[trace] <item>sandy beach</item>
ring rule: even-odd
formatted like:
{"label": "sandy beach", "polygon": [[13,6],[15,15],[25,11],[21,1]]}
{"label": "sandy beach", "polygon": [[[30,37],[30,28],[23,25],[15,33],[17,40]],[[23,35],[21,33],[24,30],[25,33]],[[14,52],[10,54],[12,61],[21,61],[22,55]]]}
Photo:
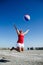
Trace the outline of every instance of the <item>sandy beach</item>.
{"label": "sandy beach", "polygon": [[0,65],[43,65],[43,50],[27,50],[29,51],[25,50],[24,52],[18,52],[14,50],[13,51],[7,50],[0,50]]}

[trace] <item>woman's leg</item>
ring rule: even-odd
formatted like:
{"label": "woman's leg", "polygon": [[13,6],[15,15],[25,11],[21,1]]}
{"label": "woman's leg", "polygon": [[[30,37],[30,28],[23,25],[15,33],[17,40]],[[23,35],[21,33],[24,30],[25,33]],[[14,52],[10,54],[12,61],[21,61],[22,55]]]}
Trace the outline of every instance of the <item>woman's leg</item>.
{"label": "woman's leg", "polygon": [[17,47],[17,51],[20,52],[21,52],[21,47]]}
{"label": "woman's leg", "polygon": [[24,48],[22,46],[21,51],[24,51]]}
{"label": "woman's leg", "polygon": [[21,51],[24,51],[24,42],[21,46]]}

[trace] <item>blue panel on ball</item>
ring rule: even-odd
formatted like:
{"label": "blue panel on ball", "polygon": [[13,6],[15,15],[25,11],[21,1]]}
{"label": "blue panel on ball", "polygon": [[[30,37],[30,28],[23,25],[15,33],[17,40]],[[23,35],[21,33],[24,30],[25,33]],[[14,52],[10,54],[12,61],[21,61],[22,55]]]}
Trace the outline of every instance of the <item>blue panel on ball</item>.
{"label": "blue panel on ball", "polygon": [[29,19],[24,16],[25,20],[28,21]]}

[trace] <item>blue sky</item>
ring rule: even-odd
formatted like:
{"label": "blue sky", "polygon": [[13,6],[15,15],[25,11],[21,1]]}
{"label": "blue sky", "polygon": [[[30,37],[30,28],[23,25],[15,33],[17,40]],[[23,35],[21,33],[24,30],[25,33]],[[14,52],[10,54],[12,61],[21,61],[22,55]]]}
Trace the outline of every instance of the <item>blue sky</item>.
{"label": "blue sky", "polygon": [[[15,24],[20,31],[21,28],[24,32],[28,29],[30,29],[30,32],[26,35],[25,36],[24,43],[26,48],[27,47],[36,47],[41,46],[39,47],[43,46],[43,0],[0,0],[0,47],[9,47],[16,46],[17,38],[18,40],[16,32],[13,26]],[[29,14],[31,19],[30,18],[30,22],[29,20],[28,22],[23,19],[23,17],[25,14]]]}

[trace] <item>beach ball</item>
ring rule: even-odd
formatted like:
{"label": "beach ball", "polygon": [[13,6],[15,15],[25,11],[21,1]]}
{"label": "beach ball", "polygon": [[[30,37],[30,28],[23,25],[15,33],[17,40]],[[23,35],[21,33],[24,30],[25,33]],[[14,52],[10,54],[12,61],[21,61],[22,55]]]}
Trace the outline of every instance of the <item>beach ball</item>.
{"label": "beach ball", "polygon": [[25,16],[24,14],[24,19],[27,21],[31,20],[30,19],[30,15],[26,14]]}

